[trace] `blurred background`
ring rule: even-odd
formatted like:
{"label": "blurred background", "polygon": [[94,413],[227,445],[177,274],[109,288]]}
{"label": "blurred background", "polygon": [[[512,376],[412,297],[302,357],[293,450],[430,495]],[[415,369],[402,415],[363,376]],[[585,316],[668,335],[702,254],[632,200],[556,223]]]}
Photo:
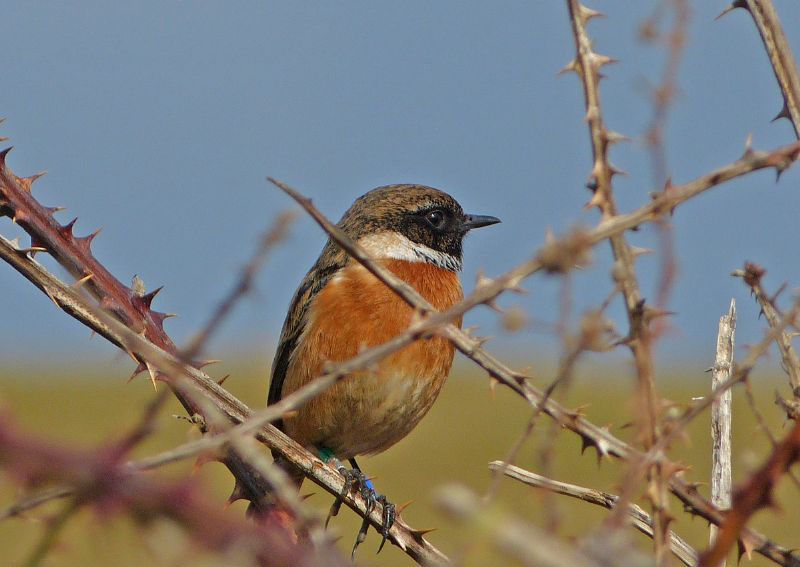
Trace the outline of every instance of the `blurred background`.
{"label": "blurred background", "polygon": [[[19,176],[48,170],[34,191],[43,204],[67,206],[61,221],[78,215],[77,234],[104,228],[93,247],[98,258],[126,284],[138,274],[150,289],[165,285],[154,307],[180,315],[165,327],[179,344],[190,338],[233,284],[261,234],[280,212],[298,208],[264,178],[277,177],[310,196],[323,212],[337,220],[354,199],[375,186],[401,182],[426,183],[453,194],[469,212],[497,215],[504,223],[468,237],[463,278],[469,292],[479,271],[498,275],[533,255],[550,227],[556,234],[597,222],[597,212],[584,210],[591,159],[580,84],[575,76],[557,73],[575,54],[566,8],[563,2],[462,2],[222,3],[209,1],[110,3],[86,1],[75,5],[8,2],[3,5],[1,116],[7,117],[0,131],[16,147],[8,162]],[[657,348],[659,386],[666,397],[682,401],[706,392],[719,320],[733,296],[739,303],[738,345],[759,341],[765,325],[743,284],[728,274],[749,259],[767,268],[766,288],[800,282],[794,228],[800,204],[797,167],[775,182],[774,171],[761,172],[718,188],[678,209],[671,222],[678,274],[665,307],[675,313]],[[144,379],[125,386],[133,363],[55,308],[49,300],[9,268],[0,265],[0,292],[6,299],[0,319],[0,398],[29,426],[70,439],[97,442],[132,422],[152,390]],[[795,140],[788,121],[770,122],[782,107],[780,94],[753,22],[740,10],[714,22],[725,2],[692,2],[686,47],[665,132],[667,172],[677,184],[738,159],[750,134],[757,149],[771,149]],[[412,525],[442,526],[431,487],[453,479],[486,489],[486,461],[504,456],[528,415],[525,405],[505,394],[490,395],[484,376],[460,360],[442,399],[417,432],[386,455],[369,460],[385,491],[399,501],[415,497],[422,503],[407,512]],[[642,40],[646,21],[666,32],[674,22],[666,3],[596,1],[590,6],[608,14],[589,25],[597,51],[621,61],[606,68],[601,90],[607,126],[631,138],[611,151],[612,162],[629,174],[614,179],[620,210],[634,210],[660,188],[644,138],[653,118],[652,88],[660,83],[667,53],[662,43]],[[215,374],[234,374],[227,386],[254,408],[266,400],[268,367],[291,294],[324,245],[323,231],[301,214],[286,241],[271,256],[257,286],[226,323],[204,354],[224,360]],[[557,362],[560,280],[538,276],[524,283],[529,294],[504,296],[500,305],[525,310],[525,326],[511,333],[488,308],[472,311],[464,322],[493,337],[487,347],[544,380]],[[598,422],[622,426],[631,384],[626,352],[588,358],[579,368],[573,403],[593,402]],[[599,247],[592,265],[571,278],[572,320],[607,296],[611,288],[609,247]],[[656,250],[637,262],[644,295],[654,301],[666,252],[656,230],[649,226],[630,236],[632,244]],[[612,488],[621,471],[578,456],[578,442],[558,466],[563,479]],[[120,536],[119,544],[88,541],[85,556],[76,541],[52,565],[83,564],[105,544],[113,557],[123,548],[137,565],[147,547]],[[780,428],[780,417],[771,405],[772,391],[784,385],[772,359],[755,383],[772,424]],[[800,51],[800,3],[775,1],[795,53]],[[702,479],[707,451],[702,423],[686,456]],[[531,502],[516,512],[535,515],[539,496],[505,482],[508,503]],[[164,416],[162,436],[143,452],[181,441],[187,429]],[[603,516],[580,503],[566,524],[577,533]],[[23,528],[4,523],[0,535],[24,555]],[[358,523],[345,511],[341,520],[348,545]],[[622,333],[627,325],[619,301],[608,311]],[[742,417],[740,444],[753,445],[749,417]],[[457,532],[446,527],[430,538],[445,547]],[[758,460],[750,447],[739,455],[742,472]],[[0,230],[8,238],[23,234],[4,218]],[[220,472],[209,484],[224,493],[227,478]],[[407,561],[391,549],[378,562]],[[534,467],[537,452],[529,451],[522,463]]]}

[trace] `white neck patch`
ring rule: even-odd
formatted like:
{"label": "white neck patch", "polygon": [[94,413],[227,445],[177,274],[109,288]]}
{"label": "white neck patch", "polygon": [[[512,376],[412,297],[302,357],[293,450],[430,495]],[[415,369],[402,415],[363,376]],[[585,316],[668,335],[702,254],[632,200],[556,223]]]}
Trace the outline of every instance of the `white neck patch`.
{"label": "white neck patch", "polygon": [[441,268],[456,272],[461,270],[462,264],[461,260],[449,254],[435,250],[422,244],[416,243],[404,236],[394,231],[388,231],[365,236],[358,240],[358,244],[369,254],[377,259],[392,259],[413,262],[424,262],[433,264]]}

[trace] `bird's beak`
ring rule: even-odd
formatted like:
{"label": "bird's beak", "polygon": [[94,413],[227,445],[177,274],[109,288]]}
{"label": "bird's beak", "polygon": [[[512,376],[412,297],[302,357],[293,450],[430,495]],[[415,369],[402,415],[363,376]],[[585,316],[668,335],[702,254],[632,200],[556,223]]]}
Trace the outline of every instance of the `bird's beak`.
{"label": "bird's beak", "polygon": [[499,223],[502,221],[494,216],[468,214],[462,226],[466,231]]}

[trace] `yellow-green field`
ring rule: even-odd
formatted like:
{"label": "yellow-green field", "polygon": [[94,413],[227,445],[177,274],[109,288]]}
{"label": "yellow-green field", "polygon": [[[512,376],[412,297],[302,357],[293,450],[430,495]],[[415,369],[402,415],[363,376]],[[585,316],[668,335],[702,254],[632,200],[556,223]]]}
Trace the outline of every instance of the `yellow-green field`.
{"label": "yellow-green field", "polygon": [[[487,380],[465,363],[457,364],[443,393],[431,413],[409,437],[383,455],[359,460],[361,465],[375,480],[378,489],[395,502],[415,501],[402,515],[415,528],[437,528],[428,539],[467,566],[515,564],[493,550],[491,537],[479,525],[455,525],[436,507],[436,494],[441,486],[458,482],[484,494],[491,480],[487,462],[504,457],[521,433],[531,411],[522,400],[499,387],[492,393]],[[127,385],[123,376],[128,365],[121,362],[105,368],[33,369],[17,368],[0,370],[0,401],[23,425],[59,443],[89,447],[122,435],[134,424],[147,400],[153,397],[153,389],[143,377]],[[61,566],[217,565],[220,561],[206,556],[183,538],[181,531],[165,522],[144,529],[125,520],[84,511],[68,524],[44,565]],[[501,483],[498,500],[484,517],[500,526],[505,518],[522,518],[542,526],[548,521],[556,521],[559,534],[568,537],[585,533],[605,518],[607,511],[560,496],[547,497],[508,478]],[[567,403],[574,406],[590,404],[585,410],[589,418],[627,439],[632,437],[629,402],[632,386],[625,370],[596,377],[587,372],[572,386]],[[579,440],[569,432],[561,432],[556,439],[552,475],[558,479],[616,492],[623,468],[605,458],[599,466],[593,448],[581,456]],[[60,509],[57,503],[0,523],[0,565],[19,565],[32,550],[43,530],[42,521]],[[769,442],[757,429],[740,389],[734,394],[734,480],[743,478],[769,450]],[[779,489],[780,512],[760,512],[753,525],[789,547],[800,547],[800,498],[795,487],[785,480]],[[702,482],[708,478],[710,452],[708,416],[704,414],[692,428],[688,438],[673,448],[672,457],[691,466],[686,476]],[[252,407],[262,404],[266,393],[265,368],[245,364],[227,365],[214,375],[233,374],[225,385]],[[193,436],[188,424],[171,416],[182,411],[173,403],[160,414],[157,432],[135,452],[139,457],[175,446]],[[678,402],[706,393],[709,376],[699,370],[659,378],[663,396]],[[542,473],[539,448],[554,431],[546,419],[540,419],[518,458],[519,465]],[[772,401],[776,388],[785,388],[778,374],[755,387],[757,400],[774,432],[782,434],[782,419]],[[363,563],[379,565],[411,565],[411,560],[390,545],[378,556],[374,555],[379,539],[372,531],[357,556]],[[221,464],[205,464],[197,474],[221,507],[233,484]],[[708,538],[706,522],[685,517],[676,501],[671,503],[677,517],[674,528],[695,546],[702,546]],[[345,508],[331,525],[341,537],[341,547],[349,551],[360,520]],[[0,508],[10,504],[19,494],[0,473]],[[308,482],[303,491],[317,493],[309,501],[326,511],[332,499]],[[160,474],[179,475],[192,471],[193,462],[169,467]],[[633,531],[631,537],[645,549],[650,541]],[[230,514],[244,514],[243,503],[229,507]],[[758,557],[753,565],[769,564]]]}

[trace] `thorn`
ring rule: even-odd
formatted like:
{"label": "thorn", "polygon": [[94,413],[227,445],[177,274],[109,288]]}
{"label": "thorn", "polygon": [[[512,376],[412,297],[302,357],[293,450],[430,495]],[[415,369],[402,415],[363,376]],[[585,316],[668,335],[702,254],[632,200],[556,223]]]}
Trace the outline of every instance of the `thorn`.
{"label": "thorn", "polygon": [[610,130],[604,130],[606,140],[608,145],[613,145],[625,141],[625,142],[630,141],[629,137],[623,134]]}
{"label": "thorn", "polygon": [[70,222],[63,226],[59,228],[64,236],[72,237],[73,228],[79,217],[74,217]]}
{"label": "thorn", "polygon": [[585,450],[590,447],[595,446],[595,441],[587,436],[581,435],[581,454],[584,454]]}
{"label": "thorn", "polygon": [[745,143],[745,149],[741,159],[745,159],[749,158],[753,155],[752,142],[752,133],[748,133]]}
{"label": "thorn", "polygon": [[197,361],[194,363],[194,367],[199,370],[207,366],[208,366],[221,362],[221,359],[206,359],[208,360]]}
{"label": "thorn", "polygon": [[317,494],[316,492],[311,492],[309,493],[300,495],[300,498],[304,501],[309,499]]}
{"label": "thorn", "polygon": [[233,490],[227,500],[228,505],[232,504],[232,503],[242,499],[247,499],[247,493],[244,487],[237,481],[235,485]]}
{"label": "thorn", "polygon": [[646,322],[650,322],[660,318],[676,316],[676,312],[667,310],[660,309],[647,306],[643,315]]}
{"label": "thorn", "polygon": [[[664,182],[664,186],[662,190],[662,193],[667,194],[673,189],[674,185],[671,176],[668,176]],[[659,195],[655,194],[654,196],[655,198]]]}
{"label": "thorn", "polygon": [[605,15],[601,12],[591,9],[584,5],[579,3],[578,17],[581,19],[584,25],[590,20],[594,18],[601,17],[605,17]]}
{"label": "thorn", "polygon": [[126,383],[129,383],[134,380],[134,378],[147,369],[146,365],[144,363],[137,361],[134,357],[134,359],[137,363],[137,366],[131,375],[128,379]]}
{"label": "thorn", "polygon": [[591,66],[596,69],[600,68],[607,65],[617,63],[618,60],[610,57],[593,52],[589,54],[588,58]]}
{"label": "thorn", "polygon": [[634,246],[630,245],[630,250],[634,258],[636,258],[640,256],[645,255],[653,254],[654,250],[650,248],[646,248]]}
{"label": "thorn", "polygon": [[192,475],[197,474],[202,467],[210,462],[216,462],[217,458],[211,454],[202,454],[196,458],[192,470]]}
{"label": "thorn", "polygon": [[150,376],[151,382],[153,386],[155,391],[157,391],[157,383],[156,385],[157,372],[156,368],[147,361],[145,361],[146,367]]}
{"label": "thorn", "polygon": [[0,151],[0,167],[1,167],[5,166],[6,158],[9,153],[13,150],[13,146],[10,146],[4,150]]}
{"label": "thorn", "polygon": [[774,122],[780,119],[785,118],[790,118],[790,114],[789,111],[788,106],[785,101],[781,109],[771,121],[772,122]]}
{"label": "thorn", "polygon": [[33,183],[40,178],[46,175],[47,171],[41,171],[30,176],[18,179],[23,189],[30,193]]}
{"label": "thorn", "polygon": [[476,279],[475,288],[479,288],[485,285],[487,286],[493,283],[494,279],[485,276],[483,270],[479,269],[476,275]]}
{"label": "thorn", "polygon": [[47,295],[56,306],[60,309],[62,309],[61,305],[60,305],[56,299],[52,294],[48,288],[45,288],[45,292]]}
{"label": "thorn", "polygon": [[177,317],[177,313],[169,313],[154,311],[149,312],[153,318],[156,322],[158,324],[163,327],[163,323],[166,319],[170,318]]}
{"label": "thorn", "polygon": [[396,514],[399,516],[400,514],[414,502],[414,500],[413,499],[405,502],[395,507]]}
{"label": "thorn", "polygon": [[591,199],[584,205],[584,209],[589,210],[595,207],[601,208],[599,207],[605,202],[605,198],[600,191],[595,191]]}
{"label": "thorn", "polygon": [[437,528],[429,528],[425,529],[411,530],[411,533],[413,537],[418,538],[422,538],[426,535],[432,532],[437,530]]}
{"label": "thorn", "polygon": [[38,252],[47,252],[47,248],[40,246],[35,246],[33,245],[27,248],[17,248],[17,251],[23,255],[30,254],[32,260]]}
{"label": "thorn", "polygon": [[230,374],[227,374],[221,378],[218,381],[217,379],[217,384],[221,386],[230,376]]}
{"label": "thorn", "polygon": [[734,10],[739,8],[743,8],[749,11],[747,4],[745,0],[735,0],[718,15],[714,20],[717,21],[728,13]]}
{"label": "thorn", "polygon": [[754,539],[752,535],[745,533],[740,533],[738,542],[739,556],[739,560],[746,553],[748,560],[752,560],[752,551],[758,548],[758,542],[754,541]]}
{"label": "thorn", "polygon": [[572,72],[578,72],[578,68],[579,64],[577,59],[573,59],[558,71],[558,75],[566,74]]}
{"label": "thorn", "polygon": [[627,171],[621,169],[609,163],[608,168],[611,175],[622,175],[627,177],[629,175]]}
{"label": "thorn", "polygon": [[152,291],[140,296],[141,300],[145,307],[149,309],[153,300],[163,288],[163,286],[160,286]]}
{"label": "thorn", "polygon": [[71,287],[75,288],[76,289],[80,288],[82,285],[90,280],[94,277],[94,273],[91,273],[73,283]]}
{"label": "thorn", "polygon": [[92,242],[95,237],[102,231],[102,227],[96,230],[88,235],[77,239],[79,244],[87,251],[89,251]]}
{"label": "thorn", "polygon": [[45,209],[49,212],[51,216],[56,213],[61,211],[66,210],[66,207],[61,206],[58,206],[54,207],[45,207]]}

